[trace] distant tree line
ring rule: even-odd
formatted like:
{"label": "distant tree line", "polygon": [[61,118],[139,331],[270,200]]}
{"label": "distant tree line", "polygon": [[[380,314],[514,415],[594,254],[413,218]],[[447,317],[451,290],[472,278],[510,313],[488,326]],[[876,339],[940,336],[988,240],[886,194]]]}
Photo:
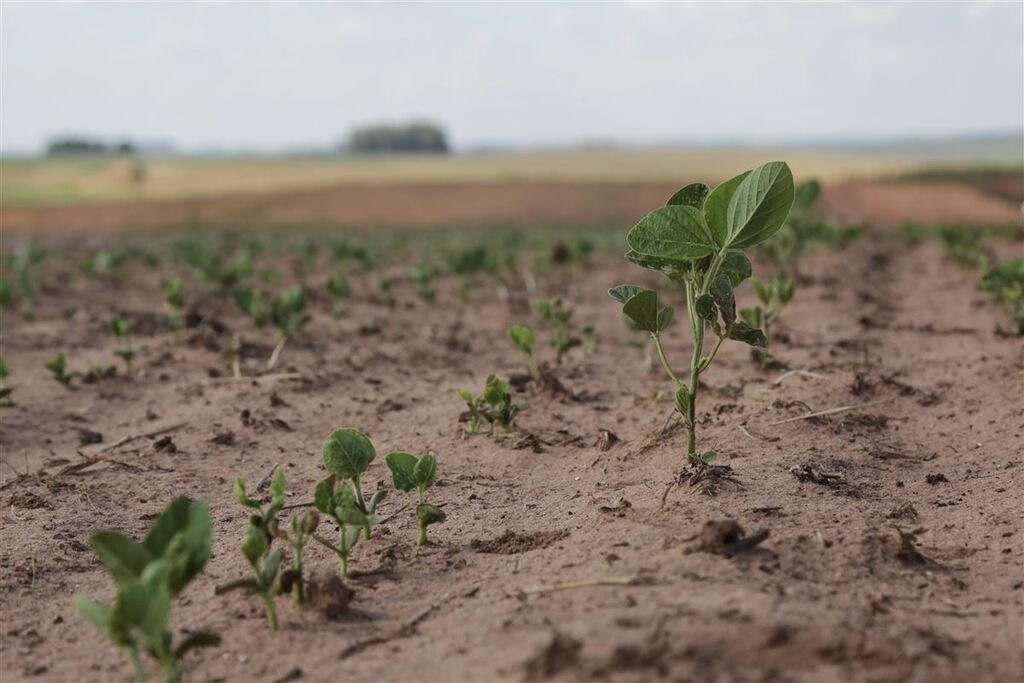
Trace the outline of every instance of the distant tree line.
{"label": "distant tree line", "polygon": [[412,123],[404,126],[377,125],[358,128],[352,132],[348,147],[350,152],[371,154],[405,152],[410,153],[437,153],[444,154],[450,152],[445,133],[439,126],[427,123]]}
{"label": "distant tree line", "polygon": [[69,136],[53,139],[47,145],[46,156],[77,155],[117,155],[130,156],[136,154],[136,146],[128,140],[110,143],[91,138]]}

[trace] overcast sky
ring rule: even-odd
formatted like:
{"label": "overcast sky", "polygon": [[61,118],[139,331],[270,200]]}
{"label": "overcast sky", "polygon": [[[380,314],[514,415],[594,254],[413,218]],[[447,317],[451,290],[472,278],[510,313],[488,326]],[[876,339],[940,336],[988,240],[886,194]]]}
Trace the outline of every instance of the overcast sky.
{"label": "overcast sky", "polygon": [[342,140],[354,124],[425,117],[442,123],[459,147],[488,143],[543,145],[605,140],[639,143],[740,138],[756,141],[1020,130],[1024,115],[1024,3],[704,4],[255,4],[18,4],[3,0],[0,146],[6,153],[35,151],[52,135],[69,132],[172,141],[181,149],[244,147],[265,150],[324,145]]}

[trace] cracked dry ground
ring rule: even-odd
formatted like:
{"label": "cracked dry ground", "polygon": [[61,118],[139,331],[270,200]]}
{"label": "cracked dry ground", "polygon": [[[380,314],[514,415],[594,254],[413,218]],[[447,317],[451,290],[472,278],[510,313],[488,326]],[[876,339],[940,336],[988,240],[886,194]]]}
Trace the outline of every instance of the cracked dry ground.
{"label": "cracked dry ground", "polygon": [[[1024,469],[1021,340],[993,333],[1001,315],[975,288],[976,274],[947,263],[934,245],[905,246],[877,225],[845,253],[814,253],[781,330],[776,355],[799,373],[760,372],[741,345],[725,345],[700,397],[700,440],[734,468],[741,485],[707,498],[666,486],[682,463],[686,436],[677,428],[655,439],[670,401],[668,382],[634,349],[605,288],[623,281],[654,285],[656,280],[612,255],[549,286],[576,302],[578,319],[598,323],[599,353],[574,352],[559,375],[579,401],[534,395],[519,424],[534,440],[462,436],[456,387],[478,387],[488,372],[521,372],[521,360],[504,337],[507,324],[530,321],[526,312],[483,291],[467,302],[445,287],[441,300],[459,302],[427,310],[402,304],[391,314],[359,297],[344,320],[333,321],[319,301],[307,334],[287,346],[283,361],[301,380],[204,381],[211,367],[227,373],[233,328],[251,335],[249,371],[269,349],[227,305],[209,311],[229,329],[175,346],[164,334],[145,337],[139,376],[66,391],[46,377],[41,364],[62,347],[80,364],[110,358],[107,315],[155,310],[159,276],[137,270],[131,290],[93,283],[45,299],[36,322],[10,318],[3,337],[18,406],[3,414],[5,481],[1,492],[3,681],[127,681],[129,665],[78,617],[69,602],[75,592],[108,599],[112,585],[85,543],[92,529],[112,526],[140,536],[168,499],[180,492],[209,499],[215,529],[214,558],[175,608],[175,627],[203,627],[223,634],[223,646],[189,656],[194,681],[485,680],[900,681],[1015,681],[1024,678],[1020,491]],[[393,518],[353,554],[352,605],[336,620],[280,602],[281,632],[268,632],[257,600],[240,594],[214,598],[213,585],[244,570],[238,545],[247,517],[230,495],[235,475],[254,483],[279,461],[286,472],[291,502],[305,501],[322,474],[319,446],[330,430],[355,426],[371,434],[379,451],[432,449],[439,455],[439,483],[429,494],[448,511],[448,523],[431,528],[431,545],[414,547],[415,521],[408,511]],[[768,529],[764,542],[737,553],[708,552],[700,537],[705,521],[734,519],[751,534]],[[140,438],[108,452],[110,460],[67,476],[58,471],[104,445],[79,446],[81,428],[101,432],[106,442],[176,424],[168,439]],[[808,411],[857,404],[867,406],[825,417],[774,424]],[[667,353],[682,360],[689,348],[679,326],[668,336]],[[335,561],[313,546],[306,564],[314,570],[334,571]],[[389,480],[380,456],[366,477],[371,489]],[[382,505],[385,518],[409,501],[394,494]],[[605,450],[597,445],[602,428],[622,439]],[[379,334],[360,334],[360,323],[376,315]],[[1018,243],[1000,246],[1006,256],[1021,251]],[[14,480],[9,468],[32,473]]]}

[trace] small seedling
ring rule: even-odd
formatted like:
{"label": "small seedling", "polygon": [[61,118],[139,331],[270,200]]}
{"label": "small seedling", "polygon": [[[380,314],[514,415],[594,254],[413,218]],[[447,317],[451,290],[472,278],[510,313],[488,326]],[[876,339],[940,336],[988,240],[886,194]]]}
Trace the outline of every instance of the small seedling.
{"label": "small seedling", "polygon": [[[626,258],[637,265],[661,272],[685,287],[687,315],[694,339],[688,382],[683,382],[672,368],[665,354],[660,337],[672,320],[673,308],[659,306],[657,292],[634,285],[621,285],[610,290],[610,295],[623,305],[623,312],[639,329],[650,333],[662,365],[675,387],[676,408],[682,416],[688,431],[687,457],[691,467],[704,467],[714,456],[713,450],[699,455],[696,448],[696,409],[700,375],[708,369],[725,338],[763,347],[766,342],[764,333],[736,315],[734,288],[751,275],[751,263],[742,251],[768,239],[783,226],[794,199],[793,179],[789,167],[784,162],[771,162],[728,180],[712,191],[703,183],[689,184],[671,197],[665,206],[652,211],[630,230],[626,240],[629,247]],[[710,327],[718,338],[710,353],[704,354],[705,332]]]}
{"label": "small seedling", "polygon": [[542,385],[542,379],[537,361],[534,356],[535,336],[531,329],[527,327],[519,325],[513,325],[508,330],[508,335],[513,343],[526,357],[528,362],[530,374],[537,386]]}
{"label": "small seedling", "polygon": [[262,328],[266,324],[268,316],[267,306],[264,300],[262,293],[258,290],[247,288],[237,288],[232,291],[232,297],[237,307],[251,318],[253,322],[258,328]]}
{"label": "small seedling", "polygon": [[262,532],[268,545],[274,537],[273,530],[277,524],[277,515],[285,501],[285,482],[283,470],[277,469],[270,484],[269,491],[271,499],[269,504],[265,508],[260,501],[249,497],[246,493],[245,481],[241,478],[236,479],[234,486],[234,497],[239,504],[256,511],[250,519],[250,523]]}
{"label": "small seedling", "polygon": [[43,365],[51,372],[54,379],[65,387],[70,389],[73,378],[81,376],[80,372],[67,372],[67,361],[64,353],[60,352],[55,358]]}
{"label": "small seedling", "polygon": [[9,369],[5,357],[0,356],[0,407],[10,407],[14,405],[11,398],[12,388],[6,385],[6,380],[9,374]]}
{"label": "small seedling", "polygon": [[392,452],[386,456],[387,465],[391,471],[395,488],[404,492],[416,490],[418,497],[417,513],[418,527],[417,545],[425,545],[427,537],[427,527],[432,524],[445,522],[445,513],[438,508],[425,502],[425,491],[434,484],[436,473],[436,456],[431,452],[419,458],[404,452]]}
{"label": "small seedling", "polygon": [[1000,305],[1004,306],[1010,313],[1017,326],[1017,335],[1024,335],[1024,259],[1014,259],[1000,263],[989,270],[982,278],[980,282],[981,289],[987,293]]}
{"label": "small seedling", "polygon": [[319,526],[319,516],[316,510],[310,510],[298,515],[294,515],[290,518],[291,534],[280,528],[275,520],[272,530],[274,536],[281,539],[290,545],[292,549],[292,561],[290,569],[281,574],[281,592],[292,592],[296,604],[301,604],[305,598],[303,559],[304,548]]}
{"label": "small seedling", "polygon": [[74,602],[81,615],[103,635],[125,651],[133,666],[138,681],[146,681],[148,676],[140,655],[147,653],[158,662],[164,683],[175,683],[181,680],[185,671],[182,659],[193,648],[219,645],[221,639],[213,633],[193,631],[174,647],[169,625],[172,601],[204,567],[210,555],[212,528],[205,502],[179,497],[170,503],[154,522],[142,544],[116,531],[97,531],[90,539],[91,546],[116,583],[117,587],[113,606],[109,607],[82,595],[76,596]]}
{"label": "small seedling", "polygon": [[380,489],[367,501],[362,490],[361,477],[376,456],[375,447],[366,435],[354,429],[340,429],[335,431],[325,440],[322,450],[323,462],[328,473],[333,477],[343,480],[350,480],[355,507],[367,520],[364,526],[365,538],[370,539],[372,520],[378,504],[387,493],[386,489]]}
{"label": "small seedling", "polygon": [[433,266],[420,264],[410,266],[408,272],[410,282],[414,285],[414,290],[418,298],[429,304],[433,304],[436,300],[437,291],[433,283],[437,275],[437,271]]}
{"label": "small seedling", "polygon": [[121,345],[121,347],[113,352],[124,361],[126,374],[130,376],[132,373],[132,361],[136,353],[136,348],[131,344],[129,323],[116,315],[109,320],[109,327]]}
{"label": "small seedling", "polygon": [[339,272],[331,276],[326,283],[326,290],[332,301],[332,316],[337,319],[341,317],[344,313],[344,308],[343,301],[351,297],[351,288],[347,279],[344,274]]}
{"label": "small seedling", "polygon": [[582,339],[572,334],[570,328],[573,313],[572,309],[565,306],[561,298],[557,298],[550,300],[537,300],[532,304],[533,311],[543,320],[551,326],[553,335],[549,343],[556,352],[556,364],[560,365],[565,354],[575,347],[582,345]]}
{"label": "small seedling", "polygon": [[771,343],[771,328],[777,321],[783,309],[792,299],[795,291],[795,279],[777,272],[771,283],[765,283],[753,276],[749,278],[758,300],[759,304],[754,307],[739,310],[739,315],[750,327],[763,329],[765,337],[765,346],[763,350],[757,349],[762,367],[767,367],[772,358],[770,353]]}
{"label": "small seedling", "polygon": [[222,595],[235,590],[243,590],[259,596],[265,605],[269,628],[277,631],[278,624],[274,596],[278,589],[279,572],[282,559],[281,553],[276,550],[268,553],[270,546],[264,531],[254,524],[249,524],[242,547],[242,553],[251,566],[254,576],[236,579],[217,586],[215,590],[215,595]]}
{"label": "small seedling", "polygon": [[0,310],[8,310],[13,304],[18,296],[15,288],[6,278],[0,278]]}
{"label": "small seedling", "polygon": [[396,304],[392,290],[393,282],[391,278],[381,275],[375,275],[372,280],[379,294],[384,305],[390,308],[395,306]]}
{"label": "small seedling", "polygon": [[357,505],[355,494],[351,488],[338,483],[336,476],[333,475],[317,484],[314,495],[314,503],[317,510],[334,520],[339,530],[338,546],[318,534],[313,533],[313,539],[336,554],[339,559],[341,577],[347,576],[348,568],[348,559],[353,548],[358,542],[363,531],[368,535],[370,527],[376,523],[376,516],[364,513]]}
{"label": "small seedling", "polygon": [[267,363],[267,368],[271,369],[276,366],[280,355],[288,339],[298,333],[309,320],[309,315],[305,312],[306,304],[306,291],[301,285],[295,285],[286,289],[271,300],[269,319],[277,331],[278,341]]}
{"label": "small seedling", "polygon": [[181,279],[174,279],[168,280],[163,283],[163,291],[164,301],[170,315],[170,328],[176,331],[182,326],[181,314],[181,310],[184,305],[184,287]]}
{"label": "small seedling", "polygon": [[507,380],[500,378],[495,375],[488,375],[482,394],[478,396],[465,389],[460,389],[458,393],[466,403],[469,408],[470,422],[468,432],[475,434],[481,421],[486,421],[490,426],[491,433],[495,433],[495,428],[500,426],[506,434],[511,432],[518,413],[529,406],[527,401],[513,402]]}

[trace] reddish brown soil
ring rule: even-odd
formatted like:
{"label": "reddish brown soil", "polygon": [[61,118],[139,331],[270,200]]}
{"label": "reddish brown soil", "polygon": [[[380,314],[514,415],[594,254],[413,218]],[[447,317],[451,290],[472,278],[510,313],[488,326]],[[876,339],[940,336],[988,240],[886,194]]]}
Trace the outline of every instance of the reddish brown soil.
{"label": "reddish brown soil", "polygon": [[[0,207],[0,224],[7,233],[61,234],[86,233],[207,225],[248,227],[252,225],[315,224],[370,225],[400,227],[424,227],[504,223],[516,225],[585,224],[628,224],[678,189],[678,184],[651,183],[517,182],[495,182],[392,185],[388,186],[351,184],[306,190],[188,200],[108,203],[77,206]],[[835,207],[859,219],[893,224],[912,219],[924,223],[969,221],[1012,222],[1020,219],[1020,211],[1012,203],[981,193],[963,184],[951,181],[920,181],[893,185],[874,183],[851,183],[842,187],[843,200]]]}
{"label": "reddish brown soil", "polygon": [[[734,468],[741,485],[706,498],[669,485],[683,463],[686,435],[677,427],[656,438],[671,401],[667,379],[645,364],[604,289],[620,282],[658,282],[616,256],[601,257],[591,270],[557,272],[541,292],[569,296],[580,320],[598,323],[599,354],[575,350],[558,373],[580,401],[534,395],[519,424],[543,451],[515,447],[523,439],[463,435],[456,388],[479,386],[488,372],[517,373],[524,365],[505,338],[505,328],[530,316],[484,289],[463,303],[448,282],[440,300],[457,302],[425,310],[403,286],[394,312],[370,302],[368,282],[359,280],[348,317],[335,322],[319,300],[307,332],[284,349],[283,361],[301,380],[207,380],[210,370],[229,375],[232,330],[254,344],[244,372],[257,373],[272,339],[260,335],[227,305],[206,304],[228,331],[174,344],[165,332],[145,337],[137,376],[67,390],[48,378],[42,364],[62,348],[76,367],[115,360],[105,322],[111,312],[155,314],[159,276],[137,269],[124,285],[80,280],[44,291],[36,321],[8,315],[2,332],[16,406],[2,412],[3,477],[0,561],[4,681],[127,681],[130,667],[72,609],[73,593],[108,598],[112,585],[85,543],[92,530],[110,526],[140,536],[168,499],[179,492],[209,499],[215,527],[214,558],[175,607],[176,626],[213,629],[225,637],[222,647],[189,655],[193,681],[488,680],[896,681],[1004,682],[1024,680],[1024,581],[1020,492],[1024,476],[1021,340],[993,333],[1002,316],[975,288],[977,274],[949,264],[933,244],[907,246],[876,225],[845,253],[815,253],[778,337],[777,357],[805,374],[758,370],[743,346],[725,344],[700,397],[700,440]],[[424,548],[414,547],[415,519],[406,510],[355,549],[350,610],[342,615],[297,610],[280,598],[281,632],[268,632],[257,600],[239,594],[214,598],[213,585],[244,571],[238,544],[247,516],[230,495],[237,474],[253,483],[281,462],[293,502],[305,501],[323,472],[318,447],[329,431],[345,425],[370,432],[380,451],[433,449],[439,456],[439,483],[429,494],[449,515]],[[828,197],[833,210],[899,221],[922,198],[844,190]],[[172,450],[144,437],[107,451],[109,459],[72,475],[59,472],[118,439],[174,425]],[[751,547],[707,540],[706,522],[728,519],[769,537]],[[668,335],[667,352],[681,365],[689,346],[680,325]],[[868,404],[830,417],[778,423],[805,411]],[[315,570],[334,571],[335,561],[313,546],[306,562]],[[371,490],[389,480],[380,457],[367,477]],[[104,444],[79,446],[81,429],[102,432]],[[382,505],[385,518],[410,500],[395,493]],[[605,451],[596,446],[601,428],[622,439]],[[376,318],[379,335],[359,333],[367,318]],[[899,534],[921,528],[915,544]],[[1019,255],[1020,243],[999,248]]]}

